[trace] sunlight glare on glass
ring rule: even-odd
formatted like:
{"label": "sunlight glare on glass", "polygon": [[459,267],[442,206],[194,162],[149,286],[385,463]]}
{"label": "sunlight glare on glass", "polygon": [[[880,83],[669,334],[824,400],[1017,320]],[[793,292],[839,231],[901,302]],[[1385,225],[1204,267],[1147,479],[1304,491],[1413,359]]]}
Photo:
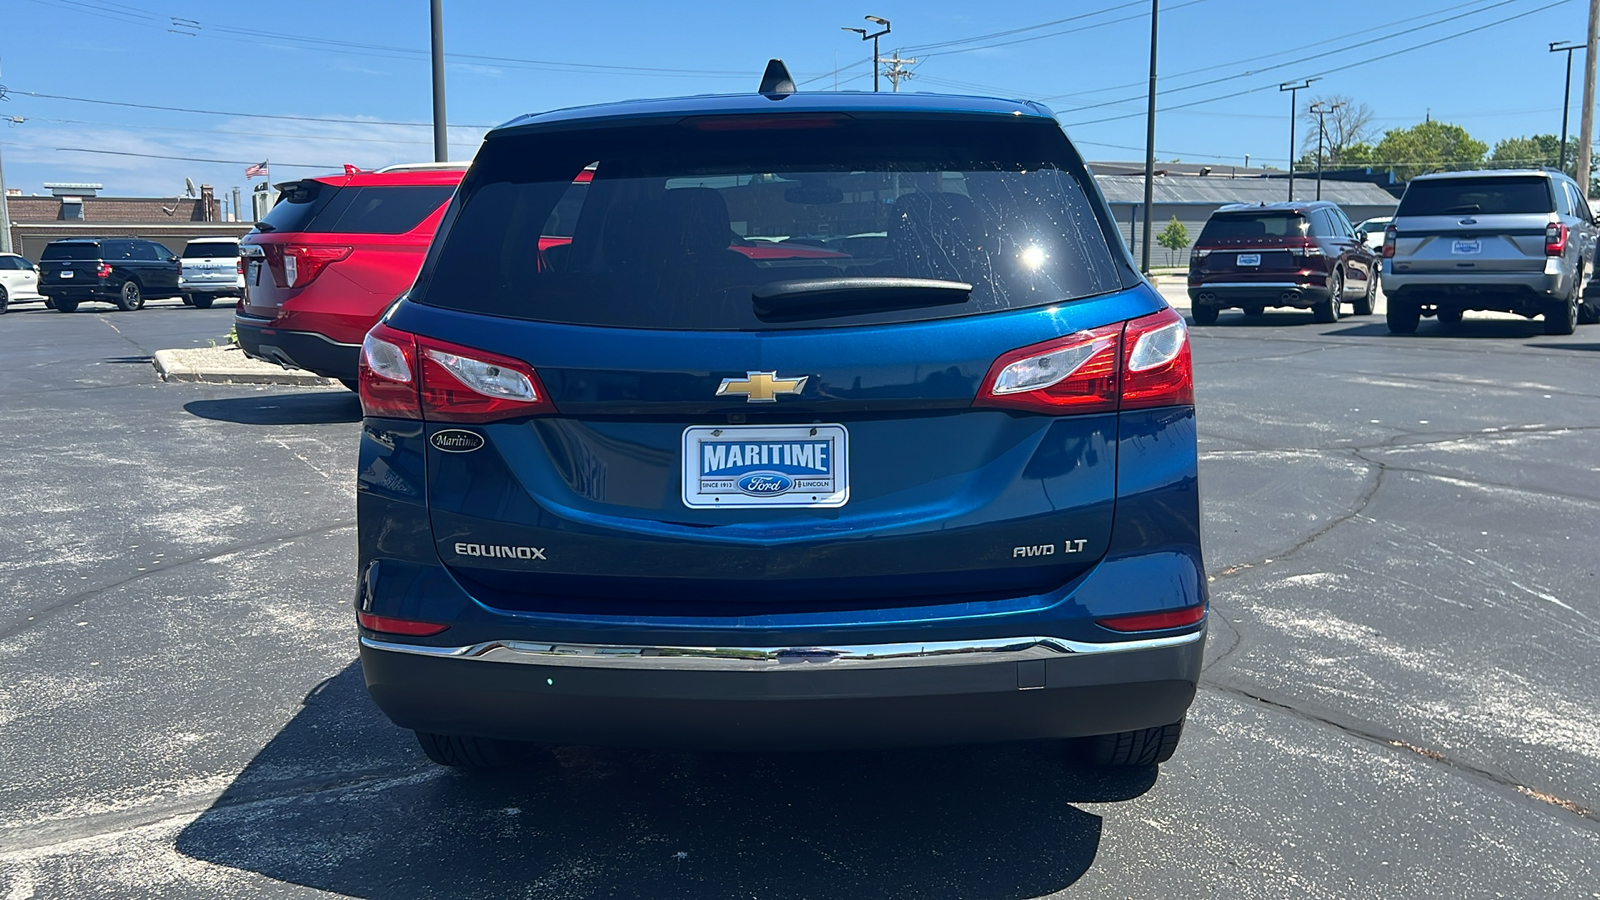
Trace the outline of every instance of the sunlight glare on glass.
{"label": "sunlight glare on glass", "polygon": [[1045,251],[1041,246],[1035,244],[1027,247],[1020,254],[1021,261],[1028,269],[1036,271],[1041,267],[1048,257]]}

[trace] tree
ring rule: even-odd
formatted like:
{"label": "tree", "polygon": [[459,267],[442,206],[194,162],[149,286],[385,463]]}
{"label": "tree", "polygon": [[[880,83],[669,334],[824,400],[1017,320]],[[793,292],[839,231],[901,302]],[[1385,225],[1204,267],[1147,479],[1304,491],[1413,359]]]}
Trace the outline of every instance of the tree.
{"label": "tree", "polygon": [[1407,180],[1421,174],[1476,168],[1482,164],[1488,149],[1486,143],[1473,139],[1461,126],[1435,121],[1427,121],[1408,128],[1388,130],[1374,148],[1374,164],[1390,168],[1402,179]]}
{"label": "tree", "polygon": [[1168,250],[1168,264],[1173,265],[1173,254],[1188,247],[1189,241],[1187,230],[1183,224],[1174,215],[1164,229],[1157,238],[1157,243]]}
{"label": "tree", "polygon": [[1332,95],[1312,98],[1301,110],[1301,119],[1307,124],[1302,142],[1301,156],[1309,158],[1309,169],[1315,169],[1317,161],[1319,117],[1310,111],[1313,106],[1320,106],[1325,109],[1336,107],[1320,117],[1324,132],[1322,147],[1324,168],[1348,167],[1361,164],[1349,162],[1345,153],[1354,146],[1367,144],[1373,136],[1372,111],[1369,106],[1344,95]]}
{"label": "tree", "polygon": [[[1510,168],[1522,168],[1548,166],[1556,167],[1560,160],[1560,138],[1552,134],[1539,134],[1528,137],[1505,138],[1496,144],[1489,158],[1489,162],[1499,167]],[[1574,142],[1569,139],[1569,162],[1574,165]]]}

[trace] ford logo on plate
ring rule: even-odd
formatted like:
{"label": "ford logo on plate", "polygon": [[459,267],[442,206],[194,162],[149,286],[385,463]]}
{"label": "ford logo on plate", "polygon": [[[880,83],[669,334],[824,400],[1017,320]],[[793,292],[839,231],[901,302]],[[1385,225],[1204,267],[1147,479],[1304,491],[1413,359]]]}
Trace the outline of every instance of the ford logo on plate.
{"label": "ford logo on plate", "polygon": [[474,432],[458,429],[446,429],[435,432],[429,439],[431,444],[440,451],[454,453],[463,453],[477,450],[484,446],[485,441],[482,436]]}
{"label": "ford logo on plate", "polygon": [[767,496],[783,494],[792,489],[794,485],[793,479],[785,475],[777,473],[750,473],[738,479],[737,484],[739,490],[746,494],[754,496]]}

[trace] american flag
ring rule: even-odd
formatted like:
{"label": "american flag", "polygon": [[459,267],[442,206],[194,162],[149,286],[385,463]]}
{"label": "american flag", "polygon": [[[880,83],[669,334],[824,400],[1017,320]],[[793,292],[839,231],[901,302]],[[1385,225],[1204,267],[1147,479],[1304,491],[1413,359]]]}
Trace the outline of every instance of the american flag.
{"label": "american flag", "polygon": [[268,161],[265,160],[260,163],[246,167],[244,174],[247,179],[257,176],[269,177],[269,168]]}

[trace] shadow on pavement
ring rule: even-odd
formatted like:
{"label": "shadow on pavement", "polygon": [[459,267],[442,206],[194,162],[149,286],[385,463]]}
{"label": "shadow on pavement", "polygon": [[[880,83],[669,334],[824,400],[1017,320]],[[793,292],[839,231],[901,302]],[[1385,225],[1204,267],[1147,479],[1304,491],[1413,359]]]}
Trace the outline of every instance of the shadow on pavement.
{"label": "shadow on pavement", "polygon": [[192,858],[353,897],[526,896],[745,896],[804,898],[911,896],[1018,898],[1050,894],[1074,883],[1090,868],[1100,843],[1101,819],[1071,804],[1131,799],[1148,791],[1158,777],[1155,767],[1110,775],[1072,770],[1053,747],[1024,745],[824,754],[715,754],[561,748],[507,775],[473,776],[430,766],[408,734],[392,727],[368,700],[356,662],[308,696],[303,709],[256,757],[215,804],[180,833],[176,848]]}
{"label": "shadow on pavement", "polygon": [[362,417],[359,398],[353,392],[319,390],[307,393],[241,397],[191,401],[183,406],[186,411],[198,417],[251,425],[277,425],[328,424],[358,422]]}
{"label": "shadow on pavement", "polygon": [[1526,346],[1548,349],[1579,351],[1600,351],[1600,343],[1575,343],[1571,344],[1538,342],[1531,342]]}
{"label": "shadow on pavement", "polygon": [[116,364],[137,364],[150,365],[153,359],[149,356],[125,356],[123,357],[110,357],[102,359],[100,362]]}

